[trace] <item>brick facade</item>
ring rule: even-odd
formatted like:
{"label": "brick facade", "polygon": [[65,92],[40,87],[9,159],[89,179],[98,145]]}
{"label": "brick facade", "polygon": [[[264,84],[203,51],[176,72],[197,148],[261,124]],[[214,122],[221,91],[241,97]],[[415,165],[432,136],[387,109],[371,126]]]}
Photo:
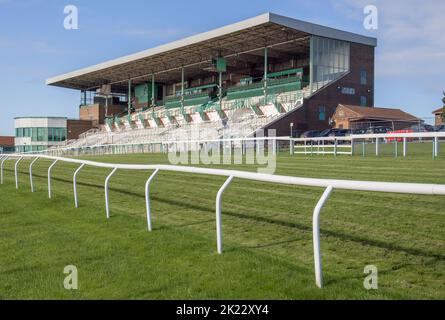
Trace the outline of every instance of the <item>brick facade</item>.
{"label": "brick facade", "polygon": [[[97,103],[98,104],[94,104],[86,106],[81,106],[79,112],[79,120],[87,120],[92,121],[94,127],[99,127],[99,125],[104,124],[105,114],[105,106],[101,105]],[[115,115],[120,114],[127,109],[127,105],[112,105],[108,107],[108,115]]]}
{"label": "brick facade", "polygon": [[93,128],[94,128],[93,123],[92,121],[88,120],[69,120],[71,119],[67,120],[67,140],[78,139],[79,135]]}
{"label": "brick facade", "polygon": [[444,113],[444,109],[443,108],[439,108],[439,109],[434,111],[433,113],[435,116],[435,124],[436,126],[440,125],[445,124],[443,114]]}
{"label": "brick facade", "polygon": [[[305,99],[303,106],[294,112],[292,112],[267,126],[266,129],[276,129],[277,136],[288,136],[290,133],[290,123],[294,123],[293,130],[296,133],[301,133],[307,130],[321,130],[332,127],[329,122],[335,111],[338,104],[361,105],[361,96],[366,97],[366,106],[370,107],[374,107],[374,47],[354,43],[350,43],[350,72],[338,80],[332,83],[308,99]],[[367,74],[367,85],[362,85],[360,81],[361,72],[363,69]],[[350,95],[342,93],[342,88],[354,88],[356,94]],[[324,106],[325,112],[325,116],[324,120],[319,120],[319,108]]]}
{"label": "brick facade", "polygon": [[395,130],[407,129],[406,128],[412,126],[410,125],[423,123],[423,120],[399,109],[391,108],[379,108],[371,107],[373,108],[359,106],[339,104],[332,118],[334,123],[333,125],[335,128],[346,129],[360,129],[367,128],[370,126],[382,126],[392,128]]}

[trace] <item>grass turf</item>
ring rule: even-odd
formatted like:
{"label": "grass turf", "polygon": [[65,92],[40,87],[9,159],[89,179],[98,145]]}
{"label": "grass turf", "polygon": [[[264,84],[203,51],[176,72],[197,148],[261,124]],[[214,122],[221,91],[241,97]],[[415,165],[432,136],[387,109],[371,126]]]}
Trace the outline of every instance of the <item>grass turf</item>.
{"label": "grass turf", "polygon": [[[73,209],[72,175],[77,166],[59,163],[53,170],[53,200],[47,199],[46,172],[50,162],[41,160],[33,167],[36,193],[30,194],[27,172],[29,161],[23,160],[19,167],[20,189],[15,191],[12,161],[5,162],[5,183],[0,188],[0,299],[78,299],[82,298],[181,299],[439,299],[445,299],[444,209],[445,197],[436,197],[335,190],[321,214],[321,241],[325,286],[321,291],[314,283],[311,219],[313,209],[323,189],[234,180],[223,196],[223,255],[216,254],[215,224],[215,195],[225,178],[168,172],[160,172],[153,182],[151,194],[154,232],[146,232],[144,192],[143,187],[150,172],[118,171],[110,181],[111,220],[105,219],[103,182],[109,170],[85,167],[78,176],[79,208]],[[276,174],[309,177],[408,182],[444,183],[445,163],[442,157],[433,162],[428,154],[412,155],[406,159],[392,159],[388,156],[291,157],[284,153],[279,154]],[[87,158],[100,161],[127,163],[168,163],[166,155],[157,154],[121,155]],[[364,267],[371,264],[379,269],[378,290],[367,291],[363,288]],[[65,265],[76,265],[79,273],[79,289],[68,291],[63,286]],[[254,171],[254,166],[238,165],[229,168]]]}

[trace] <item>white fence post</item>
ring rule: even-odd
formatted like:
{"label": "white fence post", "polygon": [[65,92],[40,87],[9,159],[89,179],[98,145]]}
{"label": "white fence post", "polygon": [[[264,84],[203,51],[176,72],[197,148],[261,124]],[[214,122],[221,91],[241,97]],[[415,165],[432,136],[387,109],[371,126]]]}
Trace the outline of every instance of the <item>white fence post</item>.
{"label": "white fence post", "polygon": [[334,157],[338,156],[337,155],[337,139],[335,139],[334,142]]}
{"label": "white fence post", "polygon": [[30,164],[29,169],[29,173],[30,183],[31,191],[33,194],[34,190],[33,179],[32,171],[32,167],[34,164],[39,158],[40,157],[36,157]]}
{"label": "white fence post", "polygon": [[379,138],[376,138],[376,156],[379,156]]}
{"label": "white fence post", "polygon": [[20,157],[15,163],[14,169],[15,175],[15,181],[16,189],[20,188],[19,187],[18,182],[18,165],[23,158],[24,157]]}
{"label": "white fence post", "polygon": [[48,169],[48,196],[50,200],[52,195],[51,192],[51,171],[54,166],[58,161],[59,160],[55,160],[50,166]]}
{"label": "white fence post", "polygon": [[221,209],[221,205],[222,195],[225,190],[229,185],[233,179],[234,178],[233,176],[229,176],[229,177],[218,191],[216,199],[216,220],[217,242],[217,252],[222,255],[222,226]]}
{"label": "white fence post", "polygon": [[106,216],[108,220],[110,218],[109,209],[109,204],[108,187],[109,181],[112,176],[117,170],[117,168],[114,168],[108,176],[106,177],[105,184],[104,189],[105,187],[105,194],[106,212]]}
{"label": "white fence post", "polygon": [[407,139],[405,136],[403,139],[403,157],[406,157],[407,155]]}
{"label": "white fence post", "polygon": [[6,159],[6,156],[2,155],[1,154],[0,159],[1,163],[3,160],[4,159]]}
{"label": "white fence post", "polygon": [[2,158],[1,167],[1,184],[3,184],[3,170],[4,162],[10,157],[6,156],[3,160]]}
{"label": "white fence post", "polygon": [[398,142],[396,137],[394,140],[395,156],[395,158],[398,158]]}
{"label": "white fence post", "polygon": [[354,151],[355,145],[354,140],[355,139],[351,138],[351,156],[354,155]]}
{"label": "white fence post", "polygon": [[362,156],[365,157],[365,139],[363,139],[362,144]]}
{"label": "white fence post", "polygon": [[316,206],[313,213],[313,237],[314,257],[315,275],[316,283],[317,287],[322,288],[323,284],[322,269],[322,262],[320,250],[320,212],[327,200],[328,200],[333,188],[332,186],[328,186],[321,197]]}
{"label": "white fence post", "polygon": [[148,231],[152,231],[151,219],[150,202],[150,198],[149,193],[150,189],[150,185],[152,181],[155,177],[159,171],[159,169],[156,169],[150,176],[146,182],[145,187],[146,208],[147,224]]}
{"label": "white fence post", "polygon": [[439,153],[439,138],[437,137],[434,138],[434,142],[435,150],[434,148],[435,157],[438,157]]}
{"label": "white fence post", "polygon": [[85,163],[84,163],[79,166],[79,167],[75,172],[73,176],[73,186],[74,196],[75,208],[78,208],[78,202],[77,185],[77,175],[80,171],[85,165]]}

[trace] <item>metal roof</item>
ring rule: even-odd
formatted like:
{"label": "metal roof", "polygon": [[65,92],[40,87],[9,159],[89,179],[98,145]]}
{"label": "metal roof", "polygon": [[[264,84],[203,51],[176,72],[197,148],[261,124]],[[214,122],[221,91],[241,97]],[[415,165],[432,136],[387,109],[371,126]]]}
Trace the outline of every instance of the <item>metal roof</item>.
{"label": "metal roof", "polygon": [[75,89],[83,90],[96,88],[103,84],[113,84],[122,82],[131,78],[135,80],[134,83],[147,81],[150,74],[155,73],[157,81],[166,82],[180,78],[180,66],[187,66],[187,76],[192,76],[210,66],[211,59],[217,56],[223,56],[230,59],[229,64],[233,64],[239,67],[245,65],[247,70],[250,64],[261,63],[263,54],[261,50],[266,46],[271,48],[270,58],[279,57],[290,55],[291,50],[295,51],[298,47],[309,48],[309,35],[314,35],[372,46],[378,45],[376,39],[311,23],[270,13],[266,13],[259,16],[166,44],[136,53],[47,79],[45,84]]}
{"label": "metal roof", "polygon": [[16,117],[13,119],[67,119],[67,117],[63,117],[49,116],[23,116],[21,117]]}

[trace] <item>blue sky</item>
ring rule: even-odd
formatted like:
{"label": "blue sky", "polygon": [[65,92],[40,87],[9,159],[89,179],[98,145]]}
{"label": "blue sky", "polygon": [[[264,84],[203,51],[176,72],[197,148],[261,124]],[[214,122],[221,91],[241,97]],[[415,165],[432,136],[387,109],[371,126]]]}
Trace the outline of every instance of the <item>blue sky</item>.
{"label": "blue sky", "polygon": [[[217,5],[213,2],[197,0],[181,1],[172,0],[166,1],[135,0],[119,1],[94,0],[84,1],[44,0],[0,0],[0,135],[13,135],[13,117],[43,115],[77,117],[80,95],[77,91],[46,86],[45,79],[56,75],[139,51],[180,38],[239,21],[266,12],[271,12],[375,37],[379,40],[376,57],[376,106],[387,107],[399,107],[420,117],[431,117],[431,111],[441,106],[442,92],[445,88],[445,23],[442,16],[445,11],[445,1],[425,0],[421,2],[414,0],[305,0],[258,0],[240,1],[226,0]],[[375,4],[379,10],[379,29],[371,31],[365,30],[363,26],[363,8],[369,4]],[[64,15],[63,8],[71,3],[79,8],[79,30],[65,30],[63,26]]]}

